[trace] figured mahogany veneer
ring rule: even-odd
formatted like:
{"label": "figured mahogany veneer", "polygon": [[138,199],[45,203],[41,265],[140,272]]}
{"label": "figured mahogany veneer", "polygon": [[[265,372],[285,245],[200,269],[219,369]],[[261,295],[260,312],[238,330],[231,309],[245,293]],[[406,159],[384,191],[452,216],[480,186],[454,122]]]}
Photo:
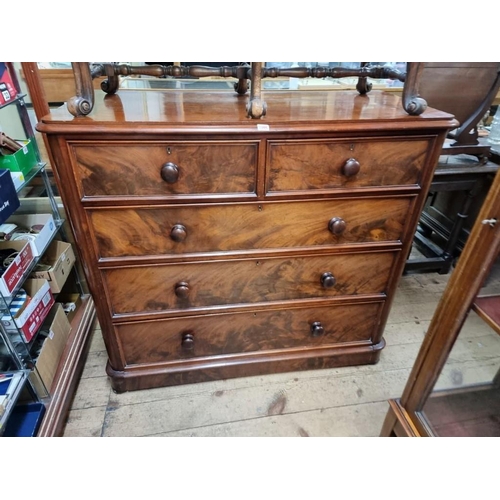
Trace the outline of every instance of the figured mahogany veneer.
{"label": "figured mahogany veneer", "polygon": [[228,93],[124,91],[96,102],[93,112],[84,118],[73,118],[63,107],[44,118],[37,128],[47,135],[54,161],[54,172],[69,216],[95,302],[109,357],[107,370],[116,392],[231,377],[376,362],[384,345],[383,330],[447,129],[457,125],[450,115],[429,108],[418,117],[406,115],[397,96],[376,92],[361,97],[355,92],[266,92],[269,113],[260,121],[247,119],[245,98]]}
{"label": "figured mahogany veneer", "polygon": [[411,141],[396,138],[392,140],[361,140],[355,139],[340,141],[309,141],[305,140],[280,142],[270,141],[269,148],[269,156],[268,191],[294,191],[316,189],[327,189],[343,187],[356,188],[374,186],[419,184],[421,171],[425,163],[430,144],[427,140]]}
{"label": "figured mahogany veneer", "polygon": [[156,195],[204,193],[254,193],[256,186],[256,174],[258,142],[230,143],[221,141],[189,143],[185,144],[172,141],[162,143],[138,145],[134,143],[125,144],[113,143],[101,145],[74,145],[73,149],[79,172],[84,196],[149,196]]}
{"label": "figured mahogany veneer", "polygon": [[[273,310],[269,308],[255,312],[226,315],[218,315],[160,320],[152,322],[138,322],[115,326],[120,340],[127,365],[150,364],[209,356],[234,355],[241,353],[266,351],[280,349],[324,347],[344,343],[369,342],[375,331],[375,327],[381,307],[381,303],[358,305],[343,305]],[[323,329],[322,333],[315,335],[313,329],[314,323],[320,323]],[[191,336],[188,346],[184,345],[187,334]]]}
{"label": "figured mahogany veneer", "polygon": [[[204,262],[195,261],[181,264],[147,265],[105,270],[103,274],[114,314],[135,313],[150,311],[188,310],[199,307],[302,299],[327,298],[348,295],[382,294],[386,291],[388,278],[397,253],[391,252],[378,252],[342,255],[309,256],[280,258],[259,257],[253,259]],[[134,293],[127,287],[123,283],[133,283]]]}
{"label": "figured mahogany veneer", "polygon": [[[92,223],[98,246],[98,254],[102,257],[121,257],[163,254],[174,254],[279,248],[306,247],[354,243],[398,241],[401,237],[409,210],[411,198],[397,198],[349,200],[308,201],[289,203],[248,203],[217,205],[189,205],[140,208],[129,209],[89,210],[89,217]],[[340,216],[345,222],[345,229],[335,234],[329,228],[329,222],[333,216]],[[184,228],[176,228],[175,235],[170,234],[176,225]]]}

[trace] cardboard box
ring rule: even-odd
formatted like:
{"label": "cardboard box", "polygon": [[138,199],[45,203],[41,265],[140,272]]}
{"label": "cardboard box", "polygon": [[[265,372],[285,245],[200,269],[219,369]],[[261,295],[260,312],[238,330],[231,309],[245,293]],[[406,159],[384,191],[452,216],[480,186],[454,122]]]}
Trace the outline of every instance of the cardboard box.
{"label": "cardboard box", "polygon": [[30,342],[44,321],[54,303],[54,299],[47,280],[27,280],[22,287],[28,294],[31,299],[28,304],[17,317],[13,319],[10,315],[4,315],[1,320],[4,327],[7,332],[15,332],[19,329],[25,342]]}
{"label": "cardboard box", "polygon": [[0,278],[0,293],[5,297],[10,296],[22,279],[28,269],[35,259],[31,242],[25,241],[0,241],[0,250],[7,249],[12,249],[18,252],[17,256],[7,268]]}
{"label": "cardboard box", "polygon": [[24,147],[12,154],[0,155],[0,169],[7,169],[14,172],[21,172],[25,176],[37,165],[38,161],[33,142],[29,140],[23,141],[16,141]]}
{"label": "cardboard box", "polygon": [[52,293],[59,293],[64,285],[76,259],[71,244],[63,241],[54,240],[49,246],[39,263],[50,265],[50,269],[46,271],[34,271],[30,276],[34,279],[46,279],[49,283]]}
{"label": "cardboard box", "polygon": [[[69,337],[71,330],[71,326],[61,305],[56,303],[50,312],[43,325],[41,330],[48,333],[44,341],[39,354],[35,361],[37,371],[45,387],[49,392],[56,373],[59,362]],[[38,393],[43,395],[44,391],[37,376],[31,373],[30,377]]]}
{"label": "cardboard box", "polygon": [[[33,242],[32,240],[33,253],[35,256],[39,256],[43,253],[51,238],[57,230],[52,214],[24,214],[22,215],[13,215],[5,222],[16,224],[21,227],[29,229],[33,226],[38,225],[43,226],[37,234]],[[9,240],[13,242],[17,240]]]}
{"label": "cardboard box", "polygon": [[64,306],[68,321],[71,323],[82,303],[80,294],[76,293],[67,293],[63,295],[58,295],[57,302]]}
{"label": "cardboard box", "polygon": [[0,170],[0,224],[2,224],[20,207],[20,203],[13,180],[8,170]]}
{"label": "cardboard box", "polygon": [[15,98],[17,94],[17,91],[15,87],[11,76],[5,62],[0,62],[0,105],[6,104]]}

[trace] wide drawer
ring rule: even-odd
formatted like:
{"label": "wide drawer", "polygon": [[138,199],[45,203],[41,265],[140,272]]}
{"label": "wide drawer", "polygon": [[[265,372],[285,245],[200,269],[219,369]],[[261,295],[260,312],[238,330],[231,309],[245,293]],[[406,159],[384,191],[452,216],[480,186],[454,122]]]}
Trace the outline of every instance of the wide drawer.
{"label": "wide drawer", "polygon": [[161,144],[113,143],[85,145],[73,145],[73,150],[84,196],[142,196],[227,193],[255,193],[258,143],[254,142],[230,143],[226,142],[166,143]]}
{"label": "wide drawer", "polygon": [[345,295],[378,294],[385,292],[391,268],[396,254],[392,251],[362,254],[316,256],[281,258],[261,258],[215,262],[196,262],[185,264],[142,266],[102,271],[114,314],[187,309],[200,307],[314,298],[326,298]]}
{"label": "wide drawer", "polygon": [[425,163],[430,144],[428,140],[373,140],[337,141],[269,141],[269,146],[267,191],[290,191],[320,189],[325,190],[335,188],[356,188],[380,186],[419,184],[422,170]]}
{"label": "wide drawer", "polygon": [[372,242],[398,241],[402,234],[411,201],[411,197],[380,198],[291,202],[246,203],[217,205],[178,205],[144,208],[97,209],[88,211],[94,229],[100,257],[118,257],[259,249],[290,248]]}
{"label": "wide drawer", "polygon": [[254,312],[197,317],[182,318],[122,324],[115,326],[126,365],[154,363],[197,357],[223,355],[258,351],[332,345],[341,343],[369,341],[375,331],[382,303],[354,305],[337,305],[324,307],[309,307],[300,309],[266,310]]}

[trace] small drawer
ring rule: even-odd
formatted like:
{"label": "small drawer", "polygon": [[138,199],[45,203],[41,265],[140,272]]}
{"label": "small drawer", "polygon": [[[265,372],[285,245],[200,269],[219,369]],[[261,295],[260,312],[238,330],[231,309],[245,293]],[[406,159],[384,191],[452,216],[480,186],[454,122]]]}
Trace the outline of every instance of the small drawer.
{"label": "small drawer", "polygon": [[324,190],[340,188],[362,188],[380,186],[419,184],[422,171],[430,145],[428,140],[373,140],[331,141],[270,141],[268,145],[269,151],[267,181],[267,192],[295,191],[320,189]]}
{"label": "small drawer", "polygon": [[320,201],[248,203],[216,205],[183,205],[143,208],[94,209],[88,211],[96,235],[99,257],[120,257],[263,249],[292,248],[360,243],[399,241],[403,231],[412,197],[395,197],[357,200],[324,200]]}
{"label": "small drawer", "polygon": [[127,365],[150,363],[161,363],[174,360],[282,349],[325,346],[343,343],[369,341],[375,332],[382,303],[354,305],[336,305],[296,309],[266,310],[245,313],[183,318],[122,324],[115,327],[124,357]]}
{"label": "small drawer", "polygon": [[392,252],[377,252],[364,254],[316,256],[283,258],[260,258],[228,261],[129,267],[120,269],[108,269],[103,271],[104,279],[114,314],[147,312],[196,308],[200,307],[314,298],[326,298],[345,295],[380,294],[385,292],[391,268],[396,254]]}
{"label": "small drawer", "polygon": [[158,196],[199,194],[254,193],[256,188],[256,177],[258,142],[230,142],[170,143],[166,142],[161,144],[147,144],[99,143],[90,145],[78,144],[72,145],[84,197],[107,196]]}

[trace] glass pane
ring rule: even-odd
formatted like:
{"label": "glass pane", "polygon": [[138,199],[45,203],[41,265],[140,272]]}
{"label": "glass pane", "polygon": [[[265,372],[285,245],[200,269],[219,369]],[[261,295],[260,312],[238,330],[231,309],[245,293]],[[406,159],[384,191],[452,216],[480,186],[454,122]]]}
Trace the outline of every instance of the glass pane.
{"label": "glass pane", "polygon": [[497,262],[479,295],[489,297],[479,309],[471,311],[459,335],[430,396],[424,405],[423,414],[435,434],[439,436],[500,436],[500,322],[495,324],[494,317],[500,318],[500,262]]}

